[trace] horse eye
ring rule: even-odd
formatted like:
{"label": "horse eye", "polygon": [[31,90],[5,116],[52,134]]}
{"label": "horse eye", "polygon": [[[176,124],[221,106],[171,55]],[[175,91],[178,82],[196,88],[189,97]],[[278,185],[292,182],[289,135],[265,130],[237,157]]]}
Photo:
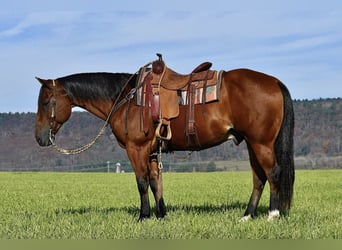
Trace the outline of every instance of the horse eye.
{"label": "horse eye", "polygon": [[42,103],[43,106],[47,106],[49,104],[50,100],[43,100]]}

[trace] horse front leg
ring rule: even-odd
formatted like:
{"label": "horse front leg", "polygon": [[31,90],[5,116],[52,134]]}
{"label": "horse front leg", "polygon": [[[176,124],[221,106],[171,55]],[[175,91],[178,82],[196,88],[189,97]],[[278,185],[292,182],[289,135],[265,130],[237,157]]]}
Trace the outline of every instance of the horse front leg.
{"label": "horse front leg", "polygon": [[128,145],[126,148],[128,156],[130,160],[136,176],[136,180],[139,193],[141,206],[140,207],[140,214],[139,219],[140,221],[150,217],[150,205],[148,192],[149,184],[149,173],[148,168],[149,152],[147,147],[140,147],[133,145]]}
{"label": "horse front leg", "polygon": [[150,167],[149,171],[150,185],[152,191],[155,199],[156,209],[156,217],[159,219],[164,218],[166,214],[166,208],[163,197],[163,190],[162,173],[162,169],[160,168],[157,160],[156,157],[152,157],[150,161]]}
{"label": "horse front leg", "polygon": [[141,203],[140,210],[139,221],[141,221],[145,219],[150,218],[150,204],[149,200],[148,191],[149,181],[147,176],[136,176],[136,178],[138,189],[140,196],[140,205]]}

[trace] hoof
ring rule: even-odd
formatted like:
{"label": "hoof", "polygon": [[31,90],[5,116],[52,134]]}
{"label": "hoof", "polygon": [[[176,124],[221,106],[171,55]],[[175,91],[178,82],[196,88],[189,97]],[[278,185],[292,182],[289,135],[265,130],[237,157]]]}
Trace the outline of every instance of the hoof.
{"label": "hoof", "polygon": [[280,218],[280,214],[279,210],[271,210],[273,211],[269,211],[268,219],[266,220],[270,221],[273,221],[275,219]]}
{"label": "hoof", "polygon": [[250,215],[246,215],[248,216],[244,216],[238,221],[241,222],[245,222],[251,220],[252,220],[252,216]]}
{"label": "hoof", "polygon": [[139,222],[146,221],[144,220],[150,219],[150,216],[140,216],[138,220],[138,222]]}
{"label": "hoof", "polygon": [[156,218],[159,220],[161,220],[165,218],[166,214],[167,213],[164,213],[160,214],[156,214]]}

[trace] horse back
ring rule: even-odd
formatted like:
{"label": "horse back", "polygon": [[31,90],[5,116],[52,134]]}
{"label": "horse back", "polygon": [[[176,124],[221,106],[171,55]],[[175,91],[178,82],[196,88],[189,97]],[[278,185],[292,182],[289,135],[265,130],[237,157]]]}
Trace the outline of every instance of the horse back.
{"label": "horse back", "polygon": [[[207,148],[220,144],[229,139],[229,130],[234,129],[240,132],[246,137],[251,138],[255,141],[274,141],[279,130],[283,117],[283,99],[277,78],[255,71],[247,69],[237,69],[223,72],[222,79],[218,101],[205,104],[205,116],[203,116],[203,105],[195,105],[195,111],[196,129],[198,136],[199,147],[194,149]],[[187,143],[181,143],[187,140],[184,131],[185,118],[187,114],[186,108],[180,106],[180,113],[178,117],[171,122],[173,134],[172,144],[175,150],[183,150],[187,148]]]}

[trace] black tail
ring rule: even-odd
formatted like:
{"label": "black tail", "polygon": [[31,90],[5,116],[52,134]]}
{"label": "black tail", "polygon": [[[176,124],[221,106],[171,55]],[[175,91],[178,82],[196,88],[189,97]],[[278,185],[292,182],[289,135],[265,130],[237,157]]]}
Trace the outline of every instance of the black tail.
{"label": "black tail", "polygon": [[283,83],[279,82],[279,85],[283,96],[284,106],[284,115],[281,127],[275,143],[275,150],[276,160],[277,164],[280,169],[279,184],[278,188],[279,194],[279,209],[281,214],[287,214],[290,208],[293,194],[293,186],[295,177],[294,162],[294,150],[293,146],[294,126],[294,116],[293,105],[291,97],[289,91]]}

